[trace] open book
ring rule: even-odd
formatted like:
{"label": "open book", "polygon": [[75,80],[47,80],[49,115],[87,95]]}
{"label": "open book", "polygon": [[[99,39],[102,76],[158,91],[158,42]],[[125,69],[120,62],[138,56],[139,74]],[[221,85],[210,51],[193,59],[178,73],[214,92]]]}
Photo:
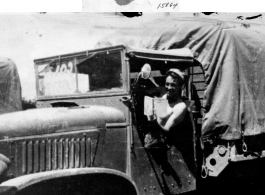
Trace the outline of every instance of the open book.
{"label": "open book", "polygon": [[157,118],[157,116],[162,116],[166,115],[167,111],[168,101],[167,99],[159,98],[154,98],[147,96],[145,96],[144,103],[144,114],[149,118],[147,119],[153,120]]}

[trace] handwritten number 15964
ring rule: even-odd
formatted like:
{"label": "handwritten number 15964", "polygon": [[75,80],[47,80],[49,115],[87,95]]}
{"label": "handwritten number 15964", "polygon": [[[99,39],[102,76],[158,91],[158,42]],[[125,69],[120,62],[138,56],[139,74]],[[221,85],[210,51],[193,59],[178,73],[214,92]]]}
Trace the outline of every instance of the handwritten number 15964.
{"label": "handwritten number 15964", "polygon": [[165,3],[159,3],[158,7],[156,8],[158,9],[170,7],[171,8],[172,6],[172,9],[175,9],[176,6],[178,6],[178,3],[172,3],[169,2]]}

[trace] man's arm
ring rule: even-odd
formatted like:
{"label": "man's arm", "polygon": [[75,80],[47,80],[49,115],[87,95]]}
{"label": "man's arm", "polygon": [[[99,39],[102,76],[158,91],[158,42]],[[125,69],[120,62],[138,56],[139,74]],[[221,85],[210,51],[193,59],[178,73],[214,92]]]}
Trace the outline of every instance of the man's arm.
{"label": "man's arm", "polygon": [[173,111],[171,114],[164,117],[158,117],[157,121],[159,125],[165,132],[169,132],[172,128],[181,122],[182,122],[186,114],[187,110],[186,104],[183,102],[184,103],[180,103],[174,106]]}

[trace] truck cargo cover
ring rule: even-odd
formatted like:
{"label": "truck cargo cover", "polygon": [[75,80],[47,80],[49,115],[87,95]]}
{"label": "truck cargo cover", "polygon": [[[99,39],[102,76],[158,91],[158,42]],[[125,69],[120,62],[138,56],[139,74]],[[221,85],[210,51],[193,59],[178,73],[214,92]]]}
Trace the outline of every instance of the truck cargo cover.
{"label": "truck cargo cover", "polygon": [[130,47],[134,47],[152,50],[167,50],[183,48],[189,48],[197,59],[201,63],[205,76],[206,87],[203,103],[205,114],[202,127],[202,137],[230,140],[238,139],[243,135],[247,136],[260,134],[265,132],[265,27],[254,24],[244,24],[237,21],[227,21],[185,18],[171,19],[167,18],[156,21],[140,26],[134,30],[125,29],[106,37],[97,44],[97,47],[110,46],[110,45],[123,44]]}
{"label": "truck cargo cover", "polygon": [[15,64],[12,60],[6,58],[0,57],[0,114],[22,110],[21,95],[21,86],[19,77],[16,65]]}

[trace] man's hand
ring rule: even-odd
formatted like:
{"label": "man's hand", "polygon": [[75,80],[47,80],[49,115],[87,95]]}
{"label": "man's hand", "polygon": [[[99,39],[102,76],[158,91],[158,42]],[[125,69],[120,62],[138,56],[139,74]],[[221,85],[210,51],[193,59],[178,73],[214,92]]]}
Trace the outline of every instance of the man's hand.
{"label": "man's hand", "polygon": [[152,121],[156,119],[156,116],[154,115],[147,115],[147,117],[148,121]]}

